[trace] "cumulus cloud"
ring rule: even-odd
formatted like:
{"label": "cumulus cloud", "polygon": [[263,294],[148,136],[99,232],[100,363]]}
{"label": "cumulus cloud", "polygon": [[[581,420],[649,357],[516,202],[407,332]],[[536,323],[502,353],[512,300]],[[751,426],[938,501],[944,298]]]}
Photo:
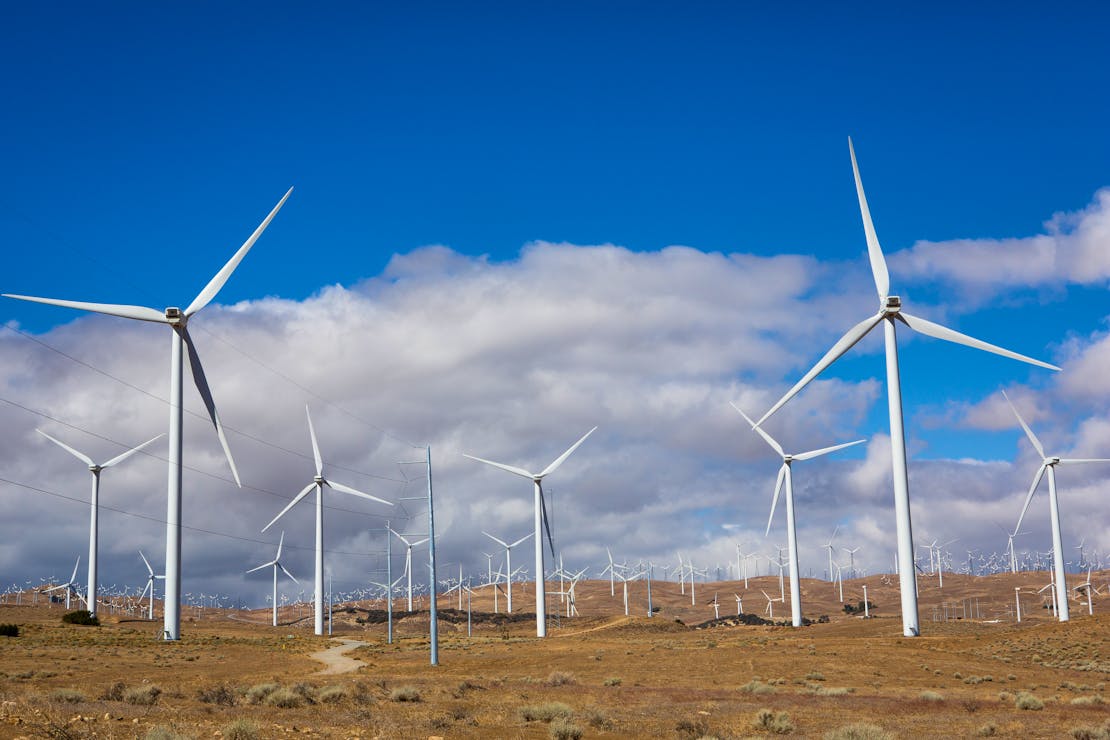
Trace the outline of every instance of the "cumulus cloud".
{"label": "cumulus cloud", "polygon": [[[638,253],[614,245],[582,246],[537,242],[526,246],[517,259],[498,262],[435,246],[396,256],[383,272],[352,286],[329,285],[302,302],[273,297],[208,308],[190,324],[246,487],[237,490],[194,390],[186,391],[185,591],[236,593],[259,605],[269,582],[242,572],[271,558],[280,529],[286,531],[286,566],[310,583],[313,507],[303,502],[265,535],[258,532],[314,474],[303,406],[310,405],[328,471],[336,480],[397,502],[392,508],[328,491],[325,503],[328,568],[339,591],[384,578],[385,523],[414,534],[428,527],[423,513],[423,444],[432,448],[440,561],[484,574],[492,545],[481,530],[516,540],[532,529],[530,482],[464,458],[464,453],[540,470],[595,424],[600,429],[545,483],[556,537],[569,567],[597,566],[609,546],[618,558],[673,563],[679,550],[705,567],[735,562],[736,544],[771,555],[784,536],[780,512],[769,539],[762,537],[779,460],[728,405],[730,399],[755,415],[770,406],[815,354],[858,318],[858,296],[841,293],[841,267],[806,257],[706,253],[683,246]],[[66,573],[86,546],[88,471],[34,433],[37,426],[98,457],[107,457],[165,430],[169,335],[165,327],[79,315],[40,339],[82,362],[74,362],[9,330],[0,341],[0,419],[8,433],[0,456],[5,478],[46,492],[5,483],[0,498],[0,584]],[[886,429],[870,427],[883,388],[877,379],[819,378],[766,425],[786,447],[805,451],[867,435],[867,448],[799,464],[796,489],[803,573],[823,573],[821,546],[839,524],[843,546],[859,546],[857,568],[887,569],[894,542]],[[160,444],[104,476],[102,529],[103,582],[141,586],[146,577],[137,549],[162,563],[165,506],[165,447]],[[926,530],[991,547],[986,517],[1000,518],[1023,496],[1027,470],[970,460],[911,466],[915,513]],[[1075,439],[1076,449],[1095,449],[1110,432],[1092,421]],[[1094,477],[1076,478],[1076,511],[1092,510],[1086,491]],[[1099,345],[1075,349],[1076,367]]]}

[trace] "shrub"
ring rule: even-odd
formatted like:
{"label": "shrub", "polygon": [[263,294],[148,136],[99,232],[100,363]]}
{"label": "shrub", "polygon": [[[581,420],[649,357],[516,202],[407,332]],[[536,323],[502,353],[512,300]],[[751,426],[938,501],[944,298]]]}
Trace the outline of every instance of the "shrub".
{"label": "shrub", "polygon": [[877,726],[866,723],[853,723],[826,732],[823,736],[823,740],[893,740],[894,735]]}
{"label": "shrub", "polygon": [[572,715],[573,711],[571,707],[561,702],[549,702],[539,705],[529,705],[521,708],[519,712],[521,719],[526,722],[538,721],[547,722],[551,722],[557,719],[564,719],[568,718]]}
{"label": "shrub", "polygon": [[577,683],[577,681],[573,673],[558,671],[552,671],[547,678],[547,683],[551,686],[573,685]]}
{"label": "shrub", "polygon": [[92,626],[99,626],[99,619],[86,610],[77,610],[64,614],[62,618],[63,623]]}
{"label": "shrub", "polygon": [[614,687],[622,685],[622,679],[618,677],[609,677],[604,680],[604,685]]}
{"label": "shrub", "polygon": [[225,684],[220,684],[213,687],[203,688],[198,691],[198,698],[201,702],[205,703],[229,706],[233,706],[236,702],[236,694],[230,687]]}
{"label": "shrub", "polygon": [[192,740],[191,736],[178,733],[174,729],[161,726],[156,726],[152,728],[143,736],[144,740]]}
{"label": "shrub", "polygon": [[936,692],[927,690],[921,692],[918,697],[921,700],[931,702],[940,702],[944,700],[943,696]]}
{"label": "shrub", "polygon": [[854,689],[850,687],[830,687],[818,686],[814,688],[813,693],[818,696],[844,696],[853,693]]}
{"label": "shrub", "polygon": [[784,712],[776,713],[769,709],[762,709],[757,712],[752,724],[755,729],[770,732],[776,734],[790,734],[795,728],[791,722],[788,714]]}
{"label": "shrub", "polygon": [[579,740],[583,735],[583,730],[579,727],[571,722],[566,718],[559,718],[551,723],[549,727],[549,737],[553,740]]}
{"label": "shrub", "polygon": [[681,720],[676,725],[677,732],[684,738],[693,738],[702,739],[708,737],[709,729],[707,720],[703,717],[699,717],[695,720]]}
{"label": "shrub", "polygon": [[391,690],[390,699],[395,702],[421,702],[421,693],[416,687],[410,686],[404,686]]}
{"label": "shrub", "polygon": [[49,696],[52,701],[68,703],[80,703],[86,701],[85,695],[76,689],[64,688],[53,690]]}
{"label": "shrub", "polygon": [[19,636],[19,626],[15,624],[0,624],[0,636],[17,637]]}
{"label": "shrub", "polygon": [[804,679],[814,681],[824,681],[825,677],[820,672],[812,671],[806,675]]}
{"label": "shrub", "polygon": [[1110,740],[1110,720],[1101,727],[1091,726],[1084,726],[1073,728],[1070,733],[1072,738],[1076,740]]}
{"label": "shrub", "polygon": [[1086,696],[1081,696],[1073,698],[1070,703],[1073,705],[1081,706],[1090,705],[1100,705],[1104,703],[1104,701],[1100,695],[1088,695]]}
{"label": "shrub", "polygon": [[305,702],[304,696],[300,693],[288,688],[280,688],[267,695],[264,701],[266,705],[282,708],[297,708],[302,706]]}
{"label": "shrub", "polygon": [[222,727],[221,730],[222,735],[225,740],[256,740],[261,737],[258,727],[252,721],[245,719],[238,719]]}
{"label": "shrub", "polygon": [[246,695],[249,702],[253,704],[261,703],[268,696],[279,688],[278,684],[274,683],[264,683],[253,686],[249,689]]}
{"label": "shrub", "polygon": [[978,728],[976,735],[979,737],[992,737],[997,735],[998,731],[997,726],[992,723],[988,723]]}
{"label": "shrub", "polygon": [[1019,692],[1015,700],[1015,707],[1022,710],[1030,710],[1035,711],[1042,710],[1044,706],[1044,702],[1032,694],[1027,692]]}
{"label": "shrub", "polygon": [[741,692],[758,695],[774,693],[776,689],[771,685],[758,680],[759,679],[754,679],[739,688]]}
{"label": "shrub", "polygon": [[123,701],[123,694],[126,687],[122,681],[116,681],[107,688],[100,697],[102,700],[115,701]]}
{"label": "shrub", "polygon": [[608,730],[613,728],[613,722],[601,709],[593,709],[587,713],[586,718],[590,726],[596,729]]}
{"label": "shrub", "polygon": [[123,690],[123,701],[133,705],[146,706],[150,706],[156,703],[162,691],[158,686],[152,685],[146,685]]}
{"label": "shrub", "polygon": [[318,695],[318,701],[325,703],[334,703],[342,701],[348,698],[348,692],[346,688],[342,686],[331,686],[321,689]]}

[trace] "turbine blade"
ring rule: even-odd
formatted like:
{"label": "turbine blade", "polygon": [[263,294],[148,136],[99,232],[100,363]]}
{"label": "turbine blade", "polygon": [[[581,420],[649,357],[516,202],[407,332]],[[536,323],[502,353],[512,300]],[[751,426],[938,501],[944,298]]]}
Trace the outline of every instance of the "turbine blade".
{"label": "turbine blade", "polygon": [[266,563],[251,569],[245,572],[245,574],[249,574],[270,566],[276,564],[272,561],[267,563]]}
{"label": "turbine blade", "polygon": [[36,297],[13,294],[1,294],[7,297],[27,301],[100,313],[124,318],[147,321],[158,323],[168,323],[164,313],[148,307],[118,304],[105,304]]}
{"label": "turbine blade", "polygon": [[849,136],[849,145],[850,155],[860,209],[864,227],[868,250],[868,254],[875,285],[881,302],[885,302],[889,292],[889,276],[885,260],[875,231],[861,179],[852,141]]}
{"label": "turbine blade", "polygon": [[75,566],[71,575],[69,582],[70,585],[75,581],[81,557],[79,556],[76,561]]}
{"label": "turbine blade", "polygon": [[312,482],[305,487],[287,506],[264,527],[261,531],[264,532],[286,513],[295,505],[305,497],[312,489],[316,487],[316,483]]}
{"label": "turbine blade", "polygon": [[533,474],[521,468],[500,463],[470,455],[463,453],[463,456],[507,471],[529,479],[534,479]]}
{"label": "turbine blade", "polygon": [[145,556],[140,550],[139,552],[140,556],[144,562],[147,568],[150,575],[153,576],[154,574],[153,570]]}
{"label": "turbine blade", "polygon": [[316,474],[323,477],[322,462],[322,457],[319,449],[318,442],[314,429],[309,411],[308,405],[306,403],[306,417],[307,417],[316,468]]}
{"label": "turbine blade", "polygon": [[762,438],[781,456],[786,455],[780,444],[761,428],[755,424],[750,417],[734,403],[730,401],[730,405],[743,416],[743,417]]}
{"label": "turbine blade", "polygon": [[777,479],[769,518],[765,536],[769,534],[777,502],[785,476],[787,468],[785,461],[781,467],[780,467]]}
{"label": "turbine blade", "polygon": [[1002,391],[1002,394],[1011,408],[1032,444],[1035,449],[1042,458],[1046,457],[1044,447],[1012,403],[1004,391]]}
{"label": "turbine blade", "polygon": [[758,427],[825,369],[857,343],[883,318],[883,313],[878,313],[858,323],[836,342],[811,370],[804,375],[775,405],[756,422],[756,427]]}
{"label": "turbine blade", "polygon": [[243,258],[263,232],[291,194],[293,188],[290,188],[268,215],[230,259],[197,296],[184,312],[186,317],[191,316],[205,307],[217,294],[237,267]]}
{"label": "turbine blade", "polygon": [[807,460],[837,451],[838,450],[853,446],[866,442],[866,439],[862,439],[851,442],[793,455],[794,460]]}
{"label": "turbine blade", "polygon": [[380,498],[357,490],[340,483],[334,482],[329,480],[325,480],[326,485],[338,491],[357,496],[388,505],[394,505],[393,503]]}
{"label": "turbine blade", "polygon": [[1060,459],[1060,463],[1080,463],[1103,462],[1110,462],[1110,459],[1087,459],[1069,458],[1064,459]]}
{"label": "turbine blade", "polygon": [[280,537],[279,542],[279,546],[274,561],[276,562],[280,560],[283,545],[284,535],[284,531],[282,531]]}
{"label": "turbine blade", "polygon": [[299,581],[281,564],[277,562],[277,565],[283,573],[299,585]]}
{"label": "turbine blade", "polygon": [[194,344],[186,328],[174,328],[179,332],[187,348],[193,379],[206,407],[229,465],[237,486],[241,488],[241,482],[207,381],[204,370]]}
{"label": "turbine blade", "polygon": [[556,469],[599,427],[595,426],[584,435],[558,458],[549,465],[539,474],[538,478],[542,478],[551,473]]}
{"label": "turbine blade", "polygon": [[107,468],[115,465],[123,461],[135,453],[141,450],[164,436],[164,434],[160,434],[155,437],[115,457],[101,465],[101,468]]}
{"label": "turbine blade", "polygon": [[415,542],[411,543],[411,547],[414,548],[429,541],[429,537],[428,539],[427,537],[422,539]]}
{"label": "turbine blade", "polygon": [[[551,530],[546,508],[545,498],[541,486],[540,491],[540,496],[541,514],[550,550],[553,558],[555,558],[555,552]],[[543,579],[543,574],[537,574],[537,582]],[[563,460],[569,453],[569,451],[563,455]],[[578,444],[580,444],[582,440],[580,440]],[[588,432],[586,436],[590,435]]]}
{"label": "turbine blade", "polygon": [[510,547],[506,542],[488,533],[483,530],[482,533],[493,540],[501,545],[506,548]]}
{"label": "turbine blade", "polygon": [[940,339],[964,345],[1024,362],[1048,369],[1060,371],[1059,367],[982,341],[927,320],[913,316],[901,311],[898,315],[909,327],[921,333]]}
{"label": "turbine blade", "polygon": [[523,537],[517,540],[507,547],[514,547],[520,544],[528,539],[535,534],[531,532]]}
{"label": "turbine blade", "polygon": [[1022,521],[1037,487],[1048,466],[1043,463],[1038,469],[1035,475],[1027,497],[1025,501],[1014,532],[1017,532],[1020,528]]}
{"label": "turbine blade", "polygon": [[38,429],[34,430],[44,437],[53,442],[83,462],[90,466],[94,466],[95,464],[91,458],[57,439]]}

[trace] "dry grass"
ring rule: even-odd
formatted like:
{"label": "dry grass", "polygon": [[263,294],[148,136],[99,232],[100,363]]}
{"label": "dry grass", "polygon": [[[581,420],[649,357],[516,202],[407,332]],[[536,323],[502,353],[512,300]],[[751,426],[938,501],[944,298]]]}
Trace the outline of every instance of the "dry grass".
{"label": "dry grass", "polygon": [[[677,616],[692,625],[705,620],[673,584],[658,584],[652,595],[662,609],[656,619],[624,618],[622,599],[610,600],[607,584],[579,583],[577,606],[586,617],[549,624],[549,639],[537,641],[530,620],[497,624],[476,621],[473,638],[466,637],[465,623],[440,622],[440,667],[428,666],[427,615],[398,615],[395,644],[386,645],[384,625],[342,614],[334,632],[368,643],[354,653],[362,667],[355,673],[318,677],[319,664],[308,656],[335,644],[310,634],[312,624],[274,628],[213,616],[183,623],[183,640],[169,644],[154,639],[161,625],[104,617],[100,628],[62,626],[58,609],[0,606],[0,623],[19,624],[21,637],[0,639],[0,737],[224,737],[259,738],[288,736],[294,727],[333,737],[676,737],[778,735],[772,727],[753,728],[759,710],[766,709],[772,724],[785,715],[794,736],[841,739],[903,737],[1070,737],[1110,740],[1105,714],[1110,670],[1110,613],[1074,614],[1072,622],[1060,625],[1034,609],[1024,622],[928,621],[928,599],[936,587],[922,579],[922,639],[904,640],[897,612],[897,589],[867,580],[876,618],[862,621],[827,610],[832,621],[796,630],[777,626],[736,625],[696,631],[674,622]],[[945,577],[945,598],[976,597],[989,604],[991,588],[1010,599],[1021,573],[992,585],[963,577]],[[827,583],[804,581],[808,618],[836,606]],[[751,589],[777,590],[777,579],[752,579]],[[1040,711],[1019,709],[1023,693],[1042,703]],[[72,704],[51,695],[68,690],[87,698]],[[420,701],[393,700],[394,693],[411,691]],[[742,590],[742,584],[728,583],[720,591]],[[927,691],[944,699],[928,701]]]}

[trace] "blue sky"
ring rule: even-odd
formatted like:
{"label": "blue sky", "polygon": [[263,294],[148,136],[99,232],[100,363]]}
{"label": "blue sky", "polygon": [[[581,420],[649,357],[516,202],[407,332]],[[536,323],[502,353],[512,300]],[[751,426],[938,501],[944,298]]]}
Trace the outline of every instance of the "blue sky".
{"label": "blue sky", "polygon": [[[217,300],[224,305],[273,297],[303,308],[331,284],[398,297],[406,283],[446,290],[444,321],[469,304],[452,305],[452,269],[549,281],[550,295],[573,302],[583,274],[532,272],[521,252],[528,244],[617,245],[646,258],[671,245],[764,259],[793,254],[809,266],[781,297],[781,321],[814,325],[784,338],[781,374],[741,362],[708,371],[706,384],[786,387],[849,326],[875,308],[845,140],[853,136],[881,242],[889,257],[924,242],[1025,239],[1041,234],[1052,215],[1086,210],[1110,179],[1104,7],[1053,9],[994,4],[936,7],[621,3],[603,4],[435,3],[353,4],[309,11],[294,3],[89,6],[67,3],[20,7],[0,28],[5,176],[0,184],[0,237],[6,246],[3,291],[89,300],[185,306],[291,184],[295,194]],[[893,257],[893,286],[925,317],[1049,361],[1096,345],[1107,315],[1104,276],[1046,278],[1043,283],[953,279],[934,263],[903,270]],[[966,419],[997,388],[1020,383],[1030,397],[1057,387],[1046,373],[927,340],[906,343],[903,358],[907,409],[917,457],[1011,460],[1022,453],[1015,430]],[[9,301],[0,305],[0,319],[63,342],[73,314]],[[1084,437],[1076,425],[1100,408],[1080,395],[1061,393],[1048,437],[1066,445]],[[832,375],[859,390],[883,372],[877,346],[869,343],[838,363]],[[867,437],[886,426],[882,386],[844,425]],[[434,437],[434,416],[399,432]],[[409,268],[385,272],[395,255],[410,255]],[[397,297],[397,320],[421,309]],[[574,358],[577,345],[569,339],[551,350]],[[580,435],[578,418],[553,447]],[[431,244],[450,248],[448,259],[420,249]],[[979,254],[975,264],[989,273],[992,256]],[[88,323],[109,337],[112,323]],[[135,382],[161,383],[154,370]],[[497,450],[467,449],[497,459]]]}

